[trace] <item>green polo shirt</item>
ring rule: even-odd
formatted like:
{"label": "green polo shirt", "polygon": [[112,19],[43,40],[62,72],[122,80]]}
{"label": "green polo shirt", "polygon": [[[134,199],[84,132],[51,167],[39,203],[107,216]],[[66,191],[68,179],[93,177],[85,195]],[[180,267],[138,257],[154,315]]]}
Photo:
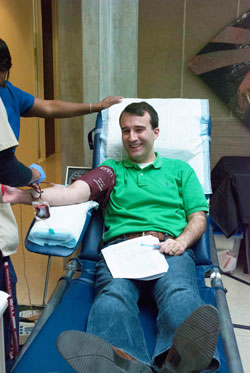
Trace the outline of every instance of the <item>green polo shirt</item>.
{"label": "green polo shirt", "polygon": [[105,224],[107,229],[103,237],[104,241],[108,241],[113,238],[122,234],[126,233],[146,231],[150,230],[155,231],[165,232],[175,237],[181,234],[187,223],[187,216],[198,211],[208,211],[208,205],[199,181],[193,169],[185,162],[178,160],[163,158],[156,153],[156,158],[153,163],[142,169],[136,164],[127,159],[122,161],[108,160],[103,163],[113,168],[116,175],[116,184],[110,196],[110,200],[108,205],[104,211],[104,216]]}

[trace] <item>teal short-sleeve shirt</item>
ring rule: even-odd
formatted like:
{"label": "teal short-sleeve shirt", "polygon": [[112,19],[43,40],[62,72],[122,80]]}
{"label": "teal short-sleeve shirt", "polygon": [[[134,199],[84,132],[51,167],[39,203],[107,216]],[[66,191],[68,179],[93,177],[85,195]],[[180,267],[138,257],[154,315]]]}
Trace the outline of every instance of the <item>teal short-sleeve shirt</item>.
{"label": "teal short-sleeve shirt", "polygon": [[110,196],[110,200],[108,205],[104,211],[104,217],[106,229],[103,239],[107,241],[115,237],[125,233],[148,231],[156,231],[165,232],[175,237],[181,234],[187,223],[187,216],[198,211],[208,211],[208,205],[199,181],[193,169],[186,162],[161,157],[156,153],[156,158],[153,163],[142,169],[136,164],[127,159],[122,161],[108,160],[103,163],[113,168],[116,175],[116,184]]}

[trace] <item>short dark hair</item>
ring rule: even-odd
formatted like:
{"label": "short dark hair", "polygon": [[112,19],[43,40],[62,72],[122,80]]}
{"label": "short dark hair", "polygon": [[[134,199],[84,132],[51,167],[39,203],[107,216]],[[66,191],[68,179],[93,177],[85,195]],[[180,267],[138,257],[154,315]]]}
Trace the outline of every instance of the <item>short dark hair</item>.
{"label": "short dark hair", "polygon": [[9,71],[12,65],[10,52],[9,51],[7,44],[1,39],[0,40],[0,71]]}
{"label": "short dark hair", "polygon": [[156,111],[151,105],[144,101],[141,102],[133,103],[132,103],[127,106],[122,112],[119,119],[119,122],[121,122],[121,118],[124,113],[128,113],[128,114],[140,116],[144,116],[145,112],[147,112],[150,116],[150,123],[153,129],[157,128],[159,125],[159,120],[158,115]]}

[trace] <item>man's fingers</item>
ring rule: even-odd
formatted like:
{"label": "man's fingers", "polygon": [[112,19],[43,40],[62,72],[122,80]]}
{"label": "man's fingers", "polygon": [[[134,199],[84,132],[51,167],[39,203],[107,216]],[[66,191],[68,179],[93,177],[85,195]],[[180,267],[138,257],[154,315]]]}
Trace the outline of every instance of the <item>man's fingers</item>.
{"label": "man's fingers", "polygon": [[161,252],[167,254],[171,256],[181,255],[184,251],[183,247],[180,244],[180,243],[173,239],[167,239],[165,242],[161,243],[160,253]]}

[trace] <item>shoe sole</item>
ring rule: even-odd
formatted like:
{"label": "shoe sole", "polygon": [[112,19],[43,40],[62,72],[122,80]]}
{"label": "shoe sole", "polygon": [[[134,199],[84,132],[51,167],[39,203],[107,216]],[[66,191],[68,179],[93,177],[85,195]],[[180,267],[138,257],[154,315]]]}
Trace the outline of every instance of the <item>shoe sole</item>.
{"label": "shoe sole", "polygon": [[152,373],[151,368],[135,360],[129,360],[118,355],[109,343],[97,336],[78,331],[66,331],[61,333],[57,340],[57,346],[58,350],[63,357],[77,372],[92,373],[123,373],[127,372],[132,373]]}
{"label": "shoe sole", "polygon": [[176,369],[168,369],[167,367],[162,369],[162,373],[168,373],[172,372],[177,373],[189,373],[202,370],[207,368],[212,360],[217,344],[220,327],[219,316],[216,308],[209,305],[203,305],[194,311],[183,323],[177,330],[173,342],[175,348],[181,359],[180,363]]}

